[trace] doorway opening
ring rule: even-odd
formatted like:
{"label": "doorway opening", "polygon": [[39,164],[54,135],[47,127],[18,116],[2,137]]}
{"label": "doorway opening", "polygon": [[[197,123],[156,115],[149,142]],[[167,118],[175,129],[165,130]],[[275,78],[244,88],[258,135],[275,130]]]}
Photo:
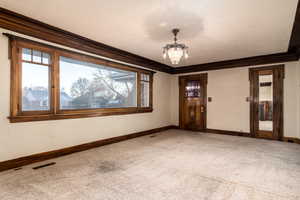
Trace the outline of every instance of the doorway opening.
{"label": "doorway opening", "polygon": [[284,69],[284,65],[277,65],[279,66],[274,66],[254,68],[249,68],[250,90],[250,95],[251,99],[250,106],[250,126],[252,138],[253,137],[269,139],[277,140],[281,140],[283,136],[283,89]]}
{"label": "doorway opening", "polygon": [[202,131],[206,130],[206,116],[207,94],[207,73],[203,74],[184,76],[179,76],[179,101],[180,109],[179,107],[180,124],[180,128],[183,129],[198,131]]}

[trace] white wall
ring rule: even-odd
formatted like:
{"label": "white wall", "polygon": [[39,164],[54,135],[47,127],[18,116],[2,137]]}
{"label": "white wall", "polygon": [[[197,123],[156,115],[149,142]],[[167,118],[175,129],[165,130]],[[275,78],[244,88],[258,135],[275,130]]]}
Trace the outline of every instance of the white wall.
{"label": "white wall", "polygon": [[[237,131],[250,132],[250,127],[249,102],[246,102],[246,99],[250,94],[249,88],[250,86],[248,74],[248,67],[241,67],[243,68],[238,68],[222,70],[208,71],[207,97],[212,97],[212,102],[208,102],[207,107],[207,128],[214,129]],[[289,137],[296,137],[300,138],[299,119],[300,121],[300,91],[300,62],[290,62],[285,63],[284,96],[284,136]],[[179,99],[178,94],[178,76],[174,76],[172,79],[172,87],[171,91],[172,95],[171,112],[171,120],[174,125],[178,125],[179,123],[178,103]],[[255,68],[259,66],[251,66]]]}
{"label": "white wall", "polygon": [[8,116],[9,116],[10,88],[10,62],[8,58],[8,39],[1,32],[12,32],[0,29],[0,86],[0,161],[12,159],[33,154],[62,148],[98,140],[132,133],[155,128],[171,125],[170,118],[170,108],[169,103],[170,93],[171,75],[162,72],[158,72],[154,75],[153,106],[154,110],[152,113],[132,114],[126,115],[76,119],[59,120],[38,122],[14,123],[9,123]]}
{"label": "white wall", "polygon": [[[131,133],[171,125],[178,125],[178,112],[179,108],[178,103],[178,76],[159,72],[154,75],[154,89],[153,93],[154,97],[154,111],[150,113],[135,114],[115,116],[75,119],[20,123],[9,123],[7,117],[9,116],[10,88],[10,62],[8,58],[8,39],[1,34],[0,37],[0,132],[0,162],[3,161],[33,154],[62,148],[102,139],[123,135]],[[208,71],[208,97],[212,97],[213,101],[208,103],[208,116],[207,127],[213,129],[217,129],[249,132],[249,103],[245,101],[249,93],[248,67],[231,69],[212,71]],[[300,62],[291,62],[286,64],[286,77],[284,81],[284,128],[285,136],[300,138],[300,96],[299,92],[300,86]],[[5,32],[13,33],[0,28],[0,33]],[[34,39],[27,36],[22,36],[27,38]]]}

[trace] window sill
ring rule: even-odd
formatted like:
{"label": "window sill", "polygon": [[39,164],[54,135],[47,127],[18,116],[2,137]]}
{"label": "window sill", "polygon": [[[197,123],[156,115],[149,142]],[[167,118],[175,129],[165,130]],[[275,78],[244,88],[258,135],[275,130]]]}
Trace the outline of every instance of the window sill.
{"label": "window sill", "polygon": [[12,116],[8,117],[11,123],[25,122],[38,121],[56,120],[69,119],[87,118],[94,117],[108,116],[115,115],[125,115],[129,114],[144,113],[151,112],[154,110],[151,108],[140,108],[142,109],[138,109],[127,111],[117,111],[105,112],[85,113],[73,113],[53,114],[38,115],[20,116]]}

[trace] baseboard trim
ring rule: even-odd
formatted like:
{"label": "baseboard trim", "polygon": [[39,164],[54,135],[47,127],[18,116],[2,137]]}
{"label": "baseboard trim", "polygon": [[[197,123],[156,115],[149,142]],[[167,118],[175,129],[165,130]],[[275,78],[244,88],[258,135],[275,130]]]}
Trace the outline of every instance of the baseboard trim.
{"label": "baseboard trim", "polygon": [[294,143],[300,144],[300,139],[299,138],[289,137],[283,137],[283,141],[285,142]]}
{"label": "baseboard trim", "polygon": [[119,142],[134,138],[139,137],[164,131],[171,129],[176,129],[176,126],[164,126],[166,127],[162,127],[144,131],[139,132],[121,136],[105,139],[100,140],[88,143],[78,145],[61,149],[36,154],[6,161],[0,162],[0,172],[3,171],[20,167],[38,162],[63,156],[68,155],[74,153],[83,151],[102,146]]}
{"label": "baseboard trim", "polygon": [[251,137],[251,134],[246,132],[230,131],[226,130],[212,129],[206,129],[205,132],[209,133],[220,134],[227,135],[238,136]]}
{"label": "baseboard trim", "polygon": [[[221,134],[226,135],[239,136],[248,137],[252,137],[251,134],[251,133],[244,132],[230,131],[226,130],[212,129],[206,129],[205,133],[206,132],[208,133]],[[300,140],[299,138],[289,137],[283,137],[280,141],[284,142],[295,143],[300,144]],[[263,138],[256,138],[259,139],[265,139]]]}

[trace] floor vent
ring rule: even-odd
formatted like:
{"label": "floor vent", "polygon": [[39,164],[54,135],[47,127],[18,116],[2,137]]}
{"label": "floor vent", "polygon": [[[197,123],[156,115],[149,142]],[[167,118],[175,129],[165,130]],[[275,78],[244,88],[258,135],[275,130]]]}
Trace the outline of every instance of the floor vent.
{"label": "floor vent", "polygon": [[46,164],[34,167],[32,169],[36,170],[41,168],[48,167],[49,166],[57,164],[55,162],[51,162],[51,163]]}
{"label": "floor vent", "polygon": [[21,167],[19,168],[15,168],[14,171],[17,171],[23,169]]}
{"label": "floor vent", "polygon": [[156,135],[152,135],[149,137],[153,138],[151,137],[156,137]]}

